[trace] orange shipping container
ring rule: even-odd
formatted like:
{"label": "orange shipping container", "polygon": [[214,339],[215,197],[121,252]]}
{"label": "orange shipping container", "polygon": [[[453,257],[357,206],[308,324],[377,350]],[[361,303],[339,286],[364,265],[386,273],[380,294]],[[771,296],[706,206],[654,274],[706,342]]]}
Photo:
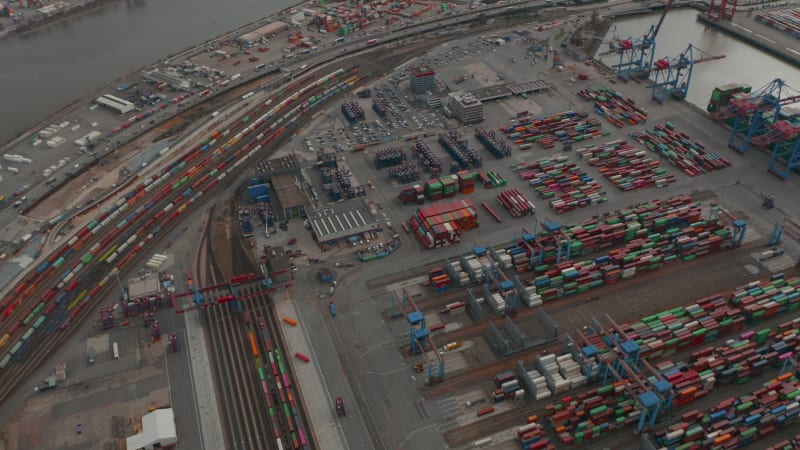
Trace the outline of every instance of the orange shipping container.
{"label": "orange shipping container", "polygon": [[283,317],[282,321],[283,320],[286,323],[294,327],[295,326],[297,325],[297,322],[293,319],[289,317]]}

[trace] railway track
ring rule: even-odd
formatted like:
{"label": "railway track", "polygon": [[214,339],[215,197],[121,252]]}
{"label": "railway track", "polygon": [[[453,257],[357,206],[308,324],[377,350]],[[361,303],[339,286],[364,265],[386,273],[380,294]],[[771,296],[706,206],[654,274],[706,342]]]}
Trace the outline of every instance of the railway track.
{"label": "railway track", "polygon": [[[229,175],[234,176],[243,170],[242,163],[277,139],[301,117],[325,100],[346,89],[358,80],[358,76],[343,77],[353,70],[340,69],[316,81],[310,76],[299,81],[254,109],[233,127],[216,131],[199,145],[164,167],[160,173],[145,180],[118,200],[114,205],[83,228],[45,262],[32,271],[0,304],[3,313],[0,317],[0,352],[7,352],[0,361],[0,401],[4,400],[74,328],[73,324],[85,319],[90,309],[107,291],[115,277],[141,256],[140,252],[154,245],[155,241],[178,223],[180,216]],[[250,122],[249,116],[264,113],[257,121]],[[303,84],[307,86],[288,96]]]}
{"label": "railway track", "polygon": [[[285,359],[288,353],[280,337],[279,324],[271,307],[268,293],[262,292],[258,286],[248,285],[236,288],[238,296],[249,299],[240,302],[235,300],[213,308],[205,309],[203,313],[213,350],[215,374],[220,388],[226,428],[226,442],[231,449],[312,449],[307,439],[307,421],[297,395],[294,378]],[[231,265],[222,264],[215,258],[210,230],[206,229],[203,245],[208,256],[206,267],[197,268],[206,272],[205,281],[215,284],[231,277],[232,273],[252,273],[257,266],[250,252],[245,249],[242,238],[227,240],[231,247]],[[229,291],[213,295],[230,295]]]}

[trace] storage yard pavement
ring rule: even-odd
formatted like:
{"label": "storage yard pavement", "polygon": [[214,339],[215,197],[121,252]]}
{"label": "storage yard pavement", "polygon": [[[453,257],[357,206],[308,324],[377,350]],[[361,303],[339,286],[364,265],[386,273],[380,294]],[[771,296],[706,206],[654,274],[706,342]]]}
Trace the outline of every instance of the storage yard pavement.
{"label": "storage yard pavement", "polygon": [[[295,299],[287,292],[273,295],[275,311],[287,349],[290,354],[284,356],[285,361],[291,361],[296,379],[296,388],[301,391],[308,416],[313,425],[314,441],[323,443],[326,449],[364,448],[364,443],[369,444],[367,431],[359,433],[365,440],[358,445],[354,442],[348,442],[343,433],[343,427],[353,428],[363,427],[359,412],[354,408],[348,384],[338,363],[337,352],[330,339],[315,340],[313,346],[309,344],[309,332],[319,336],[326,332],[326,327],[319,314],[312,314],[311,310],[299,320],[297,327],[291,327],[280,319],[284,317],[298,317],[297,301],[307,299]],[[347,417],[337,418],[334,403],[337,396],[343,396],[348,413]],[[312,360],[308,363],[301,362],[294,355],[295,351],[306,355]],[[357,434],[348,434],[351,438]],[[327,341],[327,346],[320,345]]]}

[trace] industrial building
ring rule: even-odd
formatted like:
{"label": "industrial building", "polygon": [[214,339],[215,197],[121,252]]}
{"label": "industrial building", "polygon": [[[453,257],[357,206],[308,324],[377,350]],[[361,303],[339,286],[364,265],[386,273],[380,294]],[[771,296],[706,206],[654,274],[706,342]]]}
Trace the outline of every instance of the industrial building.
{"label": "industrial building", "polygon": [[294,217],[304,217],[307,197],[302,188],[302,176],[299,164],[294,154],[259,162],[256,167],[256,177],[263,183],[270,183],[274,194],[272,198],[276,201],[275,210],[283,212],[283,217],[287,220]]}
{"label": "industrial building", "polygon": [[128,292],[129,298],[136,298],[155,295],[159,294],[161,291],[158,276],[153,275],[143,278],[136,278],[128,280]]}
{"label": "industrial building", "polygon": [[453,117],[457,118],[461,122],[466,124],[477,123],[483,121],[483,103],[471,93],[460,91],[450,93],[445,107]]}
{"label": "industrial building", "polygon": [[165,70],[154,69],[150,70],[146,70],[142,72],[144,78],[159,83],[163,82],[175,89],[182,90],[188,90],[192,88],[192,83],[188,80],[182,77],[177,71],[169,69]]}
{"label": "industrial building", "polygon": [[142,432],[127,438],[126,442],[128,450],[141,450],[164,449],[176,448],[177,442],[177,438],[174,411],[170,408],[157,409],[142,417]]}
{"label": "industrial building", "polygon": [[280,21],[276,21],[242,35],[238,37],[238,41],[244,44],[253,45],[261,39],[286,30],[288,29],[288,24]]}
{"label": "industrial building", "polygon": [[360,236],[364,233],[381,231],[381,226],[363,200],[353,200],[353,201],[315,210],[310,213],[308,219],[315,239],[321,244],[329,244],[344,239],[358,241]]}
{"label": "industrial building", "polygon": [[436,75],[434,70],[426,66],[416,66],[411,68],[411,74],[410,79],[412,91],[417,94],[421,94],[435,90],[436,79]]}
{"label": "industrial building", "polygon": [[135,106],[133,103],[109,94],[105,94],[98,97],[95,101],[96,103],[119,114],[126,114],[135,110]]}

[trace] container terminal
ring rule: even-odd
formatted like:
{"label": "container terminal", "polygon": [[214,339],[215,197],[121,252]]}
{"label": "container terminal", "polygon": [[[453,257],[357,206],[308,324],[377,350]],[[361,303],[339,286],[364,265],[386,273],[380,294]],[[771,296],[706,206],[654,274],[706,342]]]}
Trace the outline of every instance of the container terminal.
{"label": "container terminal", "polygon": [[[153,445],[199,448],[739,448],[797,448],[797,310],[799,213],[794,198],[799,141],[792,106],[800,96],[780,77],[761,86],[722,85],[709,94],[706,112],[683,103],[695,65],[712,66],[720,58],[686,42],[686,52],[655,60],[660,20],[641,37],[597,42],[599,16],[589,4],[564,12],[548,3],[492,6],[386,2],[369,8],[306,5],[262,28],[192,51],[96,98],[86,110],[97,115],[43,127],[25,146],[79,140],[77,156],[46,170],[73,170],[50,184],[62,191],[39,201],[30,185],[13,197],[29,228],[10,257],[24,271],[10,274],[1,307],[0,369],[4,444],[11,448],[142,448]],[[29,152],[5,153],[4,164],[33,165]],[[67,204],[74,211],[36,220],[38,210],[55,211]],[[101,154],[101,163],[83,169],[75,159]],[[716,15],[713,3],[705,15],[725,22],[733,12]],[[587,55],[601,54],[619,63],[602,65]],[[775,8],[772,21],[792,14]]]}

